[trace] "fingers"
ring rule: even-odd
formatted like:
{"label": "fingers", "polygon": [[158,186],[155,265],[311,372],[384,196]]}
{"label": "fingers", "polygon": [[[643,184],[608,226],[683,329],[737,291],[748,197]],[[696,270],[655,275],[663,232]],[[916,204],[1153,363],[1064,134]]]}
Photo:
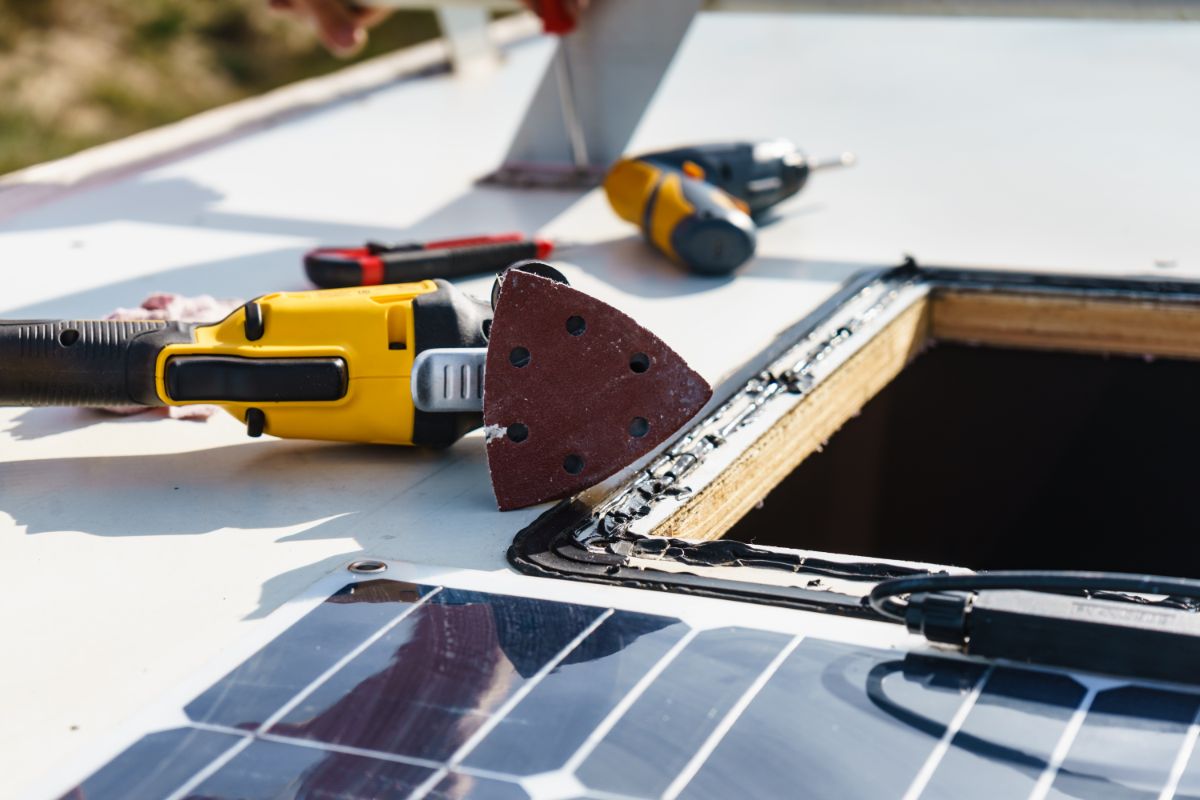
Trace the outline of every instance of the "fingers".
{"label": "fingers", "polygon": [[[573,21],[577,21],[583,11],[587,9],[590,4],[590,0],[520,0],[524,5],[536,14],[541,15],[541,8],[550,3],[561,4],[563,10],[568,17]],[[282,0],[286,2],[289,0]]]}
{"label": "fingers", "polygon": [[289,12],[308,18],[315,28],[319,39],[329,51],[341,57],[348,57],[358,52],[366,42],[366,30],[382,21],[390,12],[386,10],[358,8],[340,0],[267,0],[272,9]]}
{"label": "fingers", "polygon": [[589,0],[564,0],[564,7],[570,17],[574,20],[578,21],[580,14],[589,6]]}
{"label": "fingers", "polygon": [[318,36],[326,47],[336,55],[345,57],[355,54],[365,43],[366,37],[365,32],[357,23],[353,13],[348,6],[339,0],[290,0],[299,8],[306,12],[316,25]]}
{"label": "fingers", "polygon": [[[360,28],[369,29],[374,27],[383,21],[393,13],[393,9],[373,7],[355,9],[355,19]],[[282,0],[287,3],[290,0]]]}

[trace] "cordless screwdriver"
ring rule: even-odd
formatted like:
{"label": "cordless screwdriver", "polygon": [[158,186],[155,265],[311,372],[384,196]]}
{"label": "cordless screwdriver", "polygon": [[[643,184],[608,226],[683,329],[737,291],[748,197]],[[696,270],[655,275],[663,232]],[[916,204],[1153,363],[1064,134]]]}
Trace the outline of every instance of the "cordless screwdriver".
{"label": "cordless screwdriver", "polygon": [[698,274],[727,275],[755,254],[757,222],[762,220],[767,211],[802,190],[814,170],[853,164],[854,156],[848,153],[831,159],[811,161],[786,139],[753,142],[719,143],[680,148],[621,159],[610,169],[603,186],[613,210],[624,220],[639,226],[647,240],[659,250]]}

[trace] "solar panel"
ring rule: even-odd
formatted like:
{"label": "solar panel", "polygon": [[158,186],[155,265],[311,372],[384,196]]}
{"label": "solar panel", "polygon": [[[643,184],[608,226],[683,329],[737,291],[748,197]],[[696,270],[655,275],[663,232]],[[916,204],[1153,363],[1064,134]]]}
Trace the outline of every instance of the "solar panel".
{"label": "solar panel", "polygon": [[403,798],[547,798],[918,797],[1168,797],[1177,785],[1180,798],[1200,793],[1200,766],[1193,757],[1200,696],[1180,690],[874,648],[743,626],[690,624],[676,617],[451,587],[372,578],[338,590],[185,706],[186,724],[144,736],[66,794],[75,800],[338,798],[344,800]]}

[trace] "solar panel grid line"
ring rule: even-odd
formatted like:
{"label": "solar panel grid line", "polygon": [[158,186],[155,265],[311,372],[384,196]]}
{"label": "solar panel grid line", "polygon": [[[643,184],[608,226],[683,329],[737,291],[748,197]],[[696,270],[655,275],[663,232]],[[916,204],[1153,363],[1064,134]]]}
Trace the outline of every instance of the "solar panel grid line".
{"label": "solar panel grid line", "polygon": [[795,649],[804,637],[796,634],[766,667],[729,710],[661,796],[661,800],[674,800],[685,788],[725,735],[786,659]]}
{"label": "solar panel grid line", "polygon": [[384,635],[413,611],[441,591],[441,587],[434,587],[430,591],[408,606],[358,646],[345,655],[266,719],[255,730],[253,736],[247,736],[244,730],[205,723],[193,723],[192,727],[238,734],[246,737],[235,744],[194,775],[165,800],[180,800],[240,753],[256,738],[270,738],[262,735],[265,731],[361,652]]}
{"label": "solar panel grid line", "polygon": [[[901,792],[905,800],[961,797],[981,786],[1002,797],[1090,796],[1092,786],[1163,800],[1194,793],[1200,737],[1200,694],[1185,704],[1176,687],[1142,687],[1158,705],[1143,706],[1134,682],[1020,666],[978,664],[901,650],[842,644],[803,633],[716,626],[708,618],[667,617],[475,588],[454,589],[435,579],[415,588],[426,594],[377,587],[368,600],[350,600],[334,595],[354,617],[324,614],[271,650],[229,673],[244,686],[267,692],[258,702],[246,702],[246,690],[220,691],[228,676],[209,689],[228,711],[188,722],[186,742],[207,736],[208,748],[171,749],[175,769],[139,798],[175,800],[200,795],[252,797],[276,797],[265,786],[303,787],[316,792],[340,789],[355,797],[440,798],[455,796],[555,798],[579,795],[594,800],[660,800],[783,795],[805,781],[858,798]],[[349,706],[351,720],[370,710],[387,731],[424,730],[398,709],[414,706],[449,709],[471,722],[441,749],[405,749],[387,737],[345,737],[279,725],[331,692],[351,697],[365,684],[371,695]],[[444,696],[407,683],[377,683],[380,665],[414,676],[434,667],[423,654],[468,665],[454,685],[491,686],[495,674],[513,682],[491,702],[477,692]],[[133,795],[112,791],[114,775],[131,781],[161,761],[143,747],[94,781],[97,800],[122,800]],[[834,769],[844,745],[892,755],[863,774]],[[408,638],[407,625],[435,607],[450,609],[437,636]],[[771,768],[732,782],[745,762],[760,756]],[[992,780],[1003,773],[1013,775],[1007,792]],[[571,709],[586,701],[593,709],[581,719]],[[299,657],[313,647],[326,653],[320,660]],[[568,690],[582,682],[589,691],[578,698]],[[497,660],[476,658],[496,646]]]}
{"label": "solar panel grid line", "polygon": [[255,734],[256,739],[322,751],[371,758],[389,762],[435,769],[442,767],[442,762],[413,756],[400,755],[384,751],[279,734],[265,732]]}
{"label": "solar panel grid line", "polygon": [[241,741],[237,742],[186,781],[178,788],[163,800],[183,800],[189,796],[193,790],[228,763],[251,744],[254,740],[254,736],[245,736]]}
{"label": "solar panel grid line", "polygon": [[322,685],[369,647],[384,636],[398,624],[442,591],[442,587],[437,586],[410,604],[360,644],[347,653],[262,722],[257,728],[258,732],[267,731]]}
{"label": "solar panel grid line", "polygon": [[989,665],[979,678],[976,683],[946,727],[945,732],[922,766],[903,796],[902,800],[917,800],[927,787],[935,772],[949,750],[953,741],[966,721],[968,715],[978,701],[988,680],[994,671],[994,665]]}
{"label": "solar panel grid line", "polygon": [[1199,708],[1189,727],[1174,761],[1167,780],[1159,795],[1158,800],[1172,800],[1176,793],[1183,775],[1194,752],[1197,740],[1200,735],[1200,710]]}
{"label": "solar panel grid line", "polygon": [[447,759],[445,765],[409,795],[409,800],[418,800],[432,792],[450,770],[458,768],[461,763],[533,689],[606,620],[614,614],[614,609],[608,608],[573,639],[511,696],[508,700]]}
{"label": "solar panel grid line", "polygon": [[647,800],[646,796],[630,795],[616,792],[587,788],[586,800]]}
{"label": "solar panel grid line", "polygon": [[[200,730],[239,735],[248,740],[259,740],[303,747],[311,749],[368,757],[407,765],[438,769],[446,766],[444,762],[412,756],[406,756],[368,748],[361,748],[265,731],[250,731],[209,723],[190,722],[188,726]],[[494,778],[499,775],[511,782],[515,779],[511,776],[490,770],[470,769],[463,769],[481,777]]]}
{"label": "solar panel grid line", "polygon": [[657,678],[697,635],[698,631],[693,627],[645,674],[592,732],[563,766],[563,772],[574,773],[627,711]]}
{"label": "solar panel grid line", "polygon": [[257,734],[253,731],[215,723],[192,721],[188,721],[187,727],[203,731],[218,733],[237,735],[244,738],[252,738]]}
{"label": "solar panel grid line", "polygon": [[1028,800],[1044,800],[1051,788],[1059,770],[1067,756],[1074,741],[1083,725],[1085,718],[1101,688],[1094,684],[1086,685],[1086,692],[1079,705],[1073,713],[1058,741],[1045,768],[1031,791]]}

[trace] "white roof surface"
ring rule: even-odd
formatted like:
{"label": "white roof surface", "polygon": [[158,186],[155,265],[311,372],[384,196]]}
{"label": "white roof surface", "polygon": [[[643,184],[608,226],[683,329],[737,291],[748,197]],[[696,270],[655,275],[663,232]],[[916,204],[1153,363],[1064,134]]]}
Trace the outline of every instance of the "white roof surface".
{"label": "white roof surface", "polygon": [[[368,238],[425,238],[519,229],[591,244],[564,256],[569,280],[646,323],[714,382],[726,380],[860,268],[892,265],[909,252],[925,263],[1200,277],[1200,102],[1200,25],[1163,23],[909,19],[721,14],[700,16],[634,140],[633,149],[733,138],[791,138],[815,156],[854,149],[862,160],[853,170],[817,176],[782,221],[762,232],[759,257],[730,280],[691,279],[650,251],[608,210],[603,196],[477,188],[472,181],[498,164],[554,45],[543,38],[517,44],[494,74],[412,78],[71,191],[51,192],[45,202],[0,217],[1,313],[5,318],[94,317],[159,290],[247,298],[273,290],[306,288],[299,256],[315,244],[353,244]],[[7,797],[137,711],[313,581],[358,554],[422,563],[500,571],[510,539],[543,509],[498,514],[491,496],[481,436],[472,435],[446,452],[246,438],[242,424],[223,416],[204,423],[141,417],[117,418],[71,409],[0,409],[0,640],[5,644],[0,666],[0,796]],[[485,294],[489,280],[467,284]]]}

